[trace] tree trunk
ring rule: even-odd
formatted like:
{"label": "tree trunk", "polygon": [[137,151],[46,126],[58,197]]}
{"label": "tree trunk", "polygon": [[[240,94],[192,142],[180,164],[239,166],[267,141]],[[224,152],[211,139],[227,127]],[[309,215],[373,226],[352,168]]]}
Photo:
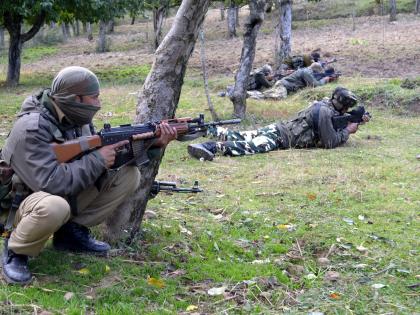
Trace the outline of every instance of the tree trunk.
{"label": "tree trunk", "polygon": [[68,22],[64,24],[65,26],[66,31],[68,38],[72,36],[70,29],[70,22],[69,24]]}
{"label": "tree trunk", "polygon": [[80,34],[80,24],[78,20],[77,19],[74,23],[75,29],[75,33],[74,31],[75,36],[79,36]]}
{"label": "tree trunk", "polygon": [[390,22],[396,21],[397,19],[396,14],[397,16],[397,13],[396,0],[390,0]]}
{"label": "tree trunk", "polygon": [[97,46],[97,52],[102,53],[107,51],[107,46],[106,35],[107,25],[108,23],[102,20],[100,20],[99,25],[99,32]]}
{"label": "tree trunk", "polygon": [[115,22],[115,21],[116,20],[112,19],[110,20],[109,21],[107,27],[107,33],[110,34],[114,32]]}
{"label": "tree trunk", "polygon": [[228,9],[227,16],[228,33],[228,37],[230,38],[237,37],[236,30],[236,12],[234,4],[231,4]]}
{"label": "tree trunk", "polygon": [[82,28],[83,34],[86,34],[87,32],[87,26],[88,22],[83,22],[82,24]]}
{"label": "tree trunk", "polygon": [[134,25],[136,16],[134,14],[131,19],[131,25]]}
{"label": "tree trunk", "polygon": [[200,47],[201,45],[200,55],[204,85],[205,92],[209,109],[210,112],[212,116],[212,120],[218,122],[219,118],[217,114],[211,101],[208,85],[208,80],[206,63],[205,44],[204,30],[201,27],[200,34]]}
{"label": "tree trunk", "polygon": [[157,9],[153,9],[153,17],[154,37],[154,47],[156,50],[159,46],[161,41],[162,33],[162,29],[164,18],[166,14],[166,10],[167,10],[166,6],[162,6]]}
{"label": "tree trunk", "polygon": [[14,87],[18,85],[20,77],[21,60],[21,56],[23,45],[23,43],[33,38],[42,26],[45,20],[46,14],[43,10],[40,14],[36,17],[32,26],[28,32],[21,34],[21,30],[23,22],[23,17],[19,15],[14,15],[7,11],[3,16],[4,20],[3,19],[4,27],[8,30],[9,36],[8,68],[6,83],[6,86],[10,87]]}
{"label": "tree trunk", "polygon": [[0,50],[4,49],[5,47],[5,42],[4,29],[1,25],[0,28]]}
{"label": "tree trunk", "polygon": [[68,39],[69,35],[67,31],[67,29],[65,23],[61,23],[62,34],[63,36],[63,40],[65,43]]}
{"label": "tree trunk", "polygon": [[233,116],[239,118],[245,118],[246,112],[246,87],[252,67],[255,56],[257,35],[264,20],[265,7],[266,1],[264,0],[250,0],[249,5],[250,11],[250,15],[245,25],[244,41],[241,56],[240,66],[235,78],[235,83],[234,90],[231,97],[230,96],[234,109]]}
{"label": "tree trunk", "polygon": [[418,14],[420,13],[420,0],[416,0],[415,9],[415,13]]}
{"label": "tree trunk", "polygon": [[90,22],[88,22],[86,23],[87,33],[87,37],[89,41],[92,41],[93,39],[92,26]]}
{"label": "tree trunk", "polygon": [[239,27],[240,26],[239,21],[239,6],[236,6],[235,9],[235,13],[236,27]]}
{"label": "tree trunk", "polygon": [[276,47],[276,65],[279,66],[283,61],[287,57],[291,54],[292,21],[292,0],[280,0],[280,18],[279,25],[276,29],[279,38],[278,45],[280,45]]}
{"label": "tree trunk", "polygon": [[225,6],[223,2],[220,5],[220,20],[223,21],[225,20]]}
{"label": "tree trunk", "polygon": [[[171,29],[155,53],[155,60],[138,99],[136,123],[159,120],[174,117],[177,107],[188,61],[193,51],[198,34],[211,0],[183,0]],[[140,187],[131,200],[130,208],[134,209],[129,222],[116,222],[121,217],[117,212],[106,223],[105,232],[110,232],[115,239],[121,236],[122,230],[115,227],[121,227],[131,230],[130,236],[127,241],[129,243],[133,241],[139,230],[146,207],[151,186],[159,168],[161,157],[145,166],[140,168],[141,176]]]}

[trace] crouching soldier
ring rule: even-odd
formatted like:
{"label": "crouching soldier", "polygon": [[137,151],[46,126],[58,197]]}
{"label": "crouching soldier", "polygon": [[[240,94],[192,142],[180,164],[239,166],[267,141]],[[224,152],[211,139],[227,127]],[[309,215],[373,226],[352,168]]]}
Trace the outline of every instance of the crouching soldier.
{"label": "crouching soldier", "polygon": [[[88,228],[101,223],[119,207],[138,187],[141,178],[136,166],[124,166],[117,171],[107,172],[114,163],[117,150],[129,141],[123,141],[88,152],[77,159],[66,163],[59,163],[51,146],[54,141],[59,143],[79,137],[88,136],[94,133],[92,118],[101,106],[99,95],[99,82],[95,74],[83,67],[68,67],[59,72],[52,82],[52,87],[26,99],[1,153],[3,159],[12,169],[27,193],[20,204],[15,206],[12,232],[5,242],[2,264],[3,276],[8,283],[26,284],[31,281],[32,275],[28,267],[28,257],[38,255],[52,234],[55,249],[98,254],[105,254],[110,248],[109,244],[94,239]],[[157,146],[164,146],[176,137],[176,130],[166,124],[162,129],[162,133]]]}
{"label": "crouching soldier", "polygon": [[[342,87],[337,87],[334,91],[331,98],[316,102],[311,105],[306,109],[298,113],[296,117],[288,121],[275,123],[269,125],[256,130],[248,131],[235,131],[220,127],[211,130],[209,135],[218,138],[216,142],[212,141],[199,144],[192,144],[188,146],[188,151],[191,156],[199,159],[212,160],[217,152],[222,155],[235,156],[248,155],[268,152],[277,149],[300,148],[310,148],[314,147],[327,148],[334,148],[343,144],[349,139],[350,134],[355,133],[358,129],[358,123],[349,122],[344,129],[335,129],[333,123],[333,117],[340,116],[357,104],[357,98],[352,92]],[[368,121],[369,117],[366,117],[364,121]]]}

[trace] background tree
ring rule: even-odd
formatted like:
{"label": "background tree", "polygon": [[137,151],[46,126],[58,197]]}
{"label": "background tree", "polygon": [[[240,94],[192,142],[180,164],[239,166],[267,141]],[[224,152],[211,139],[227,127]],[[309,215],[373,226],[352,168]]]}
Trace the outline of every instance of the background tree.
{"label": "background tree", "polygon": [[396,17],[397,13],[396,0],[391,0],[389,1],[390,9],[390,19],[391,23],[392,21],[396,21],[397,19]]}
{"label": "background tree", "polygon": [[287,57],[291,54],[292,21],[292,0],[277,0],[279,8],[279,23],[276,28],[277,36],[279,39],[278,44],[276,48],[276,65],[279,66],[283,61]]}
{"label": "background tree", "polygon": [[[174,117],[178,104],[188,61],[193,51],[198,34],[211,0],[183,0],[170,30],[155,53],[155,59],[150,72],[139,95],[137,109],[136,123],[159,120]],[[122,207],[105,224],[104,234],[108,240],[118,239],[123,228],[131,227],[131,234],[129,242],[136,236],[145,211],[152,183],[158,171],[162,155],[158,160],[152,162],[147,166],[140,168],[141,176],[140,187],[131,201],[125,206],[130,209],[134,209],[130,218],[125,215],[131,213]]]}
{"label": "background tree", "polygon": [[237,11],[236,9],[237,5],[234,0],[230,0],[228,5],[227,14],[228,38],[229,37],[230,38],[237,37],[236,30],[237,21],[236,21],[238,17],[237,15]]}
{"label": "background tree", "polygon": [[[18,0],[2,0],[0,3],[0,22],[9,33],[8,69],[7,72],[6,86],[12,87],[17,85],[19,83],[21,63],[21,55],[24,43],[34,37],[44,23],[49,17],[53,18],[55,13],[54,1],[42,0],[44,1]],[[25,21],[31,28],[26,32],[22,34],[22,27]]]}
{"label": "background tree", "polygon": [[264,17],[266,1],[264,0],[250,0],[249,4],[250,14],[245,25],[244,41],[243,44],[239,69],[235,77],[235,83],[234,90],[231,97],[230,97],[234,107],[233,116],[240,118],[245,118],[246,112],[246,87],[252,67],[255,56],[256,44],[257,37],[260,27],[264,21]]}

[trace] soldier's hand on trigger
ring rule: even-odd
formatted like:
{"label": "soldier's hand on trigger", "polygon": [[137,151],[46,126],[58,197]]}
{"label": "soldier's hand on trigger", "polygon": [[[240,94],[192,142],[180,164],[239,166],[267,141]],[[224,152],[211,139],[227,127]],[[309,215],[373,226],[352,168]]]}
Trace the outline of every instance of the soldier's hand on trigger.
{"label": "soldier's hand on trigger", "polygon": [[356,133],[356,132],[358,129],[358,123],[354,123],[350,122],[347,126],[346,128],[349,133],[351,134]]}
{"label": "soldier's hand on trigger", "polygon": [[363,115],[362,117],[363,123],[369,122],[371,117],[368,115]]}
{"label": "soldier's hand on trigger", "polygon": [[103,158],[105,162],[106,167],[109,168],[114,164],[116,155],[119,149],[124,146],[128,144],[129,142],[128,140],[124,140],[117,143],[105,146],[104,146],[98,150],[98,151]]}
{"label": "soldier's hand on trigger", "polygon": [[158,147],[162,147],[166,146],[169,142],[176,139],[177,137],[177,132],[176,128],[172,127],[166,122],[162,122],[159,126],[160,130],[160,136],[155,142],[153,146]]}

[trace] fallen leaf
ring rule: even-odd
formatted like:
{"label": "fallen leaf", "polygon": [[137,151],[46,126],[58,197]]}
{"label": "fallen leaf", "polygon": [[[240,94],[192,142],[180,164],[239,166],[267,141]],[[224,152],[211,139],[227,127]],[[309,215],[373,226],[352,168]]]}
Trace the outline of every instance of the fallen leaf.
{"label": "fallen leaf", "polygon": [[66,292],[64,296],[65,301],[68,301],[74,297],[74,293],[72,292]]}
{"label": "fallen leaf", "polygon": [[325,273],[324,280],[327,281],[333,282],[339,280],[340,276],[339,272],[333,271],[328,271]]}
{"label": "fallen leaf", "polygon": [[111,268],[107,265],[105,265],[105,271],[106,273],[110,272]]}
{"label": "fallen leaf", "polygon": [[315,200],[316,198],[316,194],[309,193],[308,195],[307,193],[307,198],[311,201]]}
{"label": "fallen leaf", "polygon": [[368,249],[361,245],[359,246],[357,246],[356,249],[360,252],[364,253],[368,251]]}
{"label": "fallen leaf", "polygon": [[261,264],[270,263],[270,259],[268,257],[267,259],[261,260],[255,260],[250,263],[252,264]]}
{"label": "fallen leaf", "polygon": [[360,221],[364,221],[365,220],[365,216],[363,215],[359,215],[358,218]]}
{"label": "fallen leaf", "polygon": [[290,232],[291,232],[296,230],[296,226],[292,224],[280,224],[276,226],[278,229],[282,230],[286,230]]}
{"label": "fallen leaf", "polygon": [[179,224],[180,231],[182,234],[186,234],[190,236],[192,235],[192,232],[185,228],[180,225]]}
{"label": "fallen leaf", "polygon": [[369,265],[365,264],[356,264],[358,265],[354,265],[353,268],[358,269],[363,269],[367,267]]}
{"label": "fallen leaf", "polygon": [[87,268],[81,268],[83,269],[79,269],[77,272],[82,275],[86,275],[90,274],[90,270]]}
{"label": "fallen leaf", "polygon": [[305,276],[305,278],[309,280],[312,280],[317,278],[317,276],[315,274],[311,273]]}
{"label": "fallen leaf", "polygon": [[341,297],[339,294],[334,292],[335,293],[331,293],[330,296],[330,298],[335,299],[340,299]]}
{"label": "fallen leaf", "polygon": [[354,221],[352,219],[348,218],[343,218],[343,221],[350,225],[353,225],[354,223]]}
{"label": "fallen leaf", "polygon": [[159,288],[161,288],[165,287],[165,284],[163,280],[157,279],[152,277],[148,277],[147,279],[147,283],[152,286]]}
{"label": "fallen leaf", "polygon": [[330,260],[329,259],[324,257],[321,257],[317,259],[318,264],[321,266],[328,266],[330,264]]}
{"label": "fallen leaf", "polygon": [[94,298],[94,297],[90,295],[86,295],[85,298],[89,300],[93,300]]}
{"label": "fallen leaf", "polygon": [[375,283],[377,284],[372,284],[372,288],[376,289],[380,289],[385,287],[388,286],[380,283]]}
{"label": "fallen leaf", "polygon": [[226,288],[227,287],[224,286],[220,287],[216,287],[212,288],[207,291],[208,295],[213,296],[221,295],[225,292]]}
{"label": "fallen leaf", "polygon": [[213,245],[215,250],[218,252],[220,251],[219,247],[216,241],[215,241]]}
{"label": "fallen leaf", "polygon": [[190,305],[186,308],[186,312],[187,310],[188,312],[198,310],[198,306],[194,305]]}

